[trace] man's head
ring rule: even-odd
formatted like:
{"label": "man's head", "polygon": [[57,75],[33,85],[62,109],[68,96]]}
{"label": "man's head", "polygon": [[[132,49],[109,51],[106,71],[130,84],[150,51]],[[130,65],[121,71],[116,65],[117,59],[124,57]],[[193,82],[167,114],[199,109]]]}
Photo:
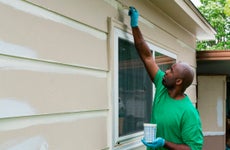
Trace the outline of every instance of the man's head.
{"label": "man's head", "polygon": [[176,87],[180,87],[182,92],[183,92],[187,89],[186,88],[192,84],[194,76],[194,73],[192,69],[189,65],[185,63],[180,62],[178,63],[173,64],[170,68],[166,70],[165,75],[162,82],[165,87],[170,90],[170,89],[174,89]]}

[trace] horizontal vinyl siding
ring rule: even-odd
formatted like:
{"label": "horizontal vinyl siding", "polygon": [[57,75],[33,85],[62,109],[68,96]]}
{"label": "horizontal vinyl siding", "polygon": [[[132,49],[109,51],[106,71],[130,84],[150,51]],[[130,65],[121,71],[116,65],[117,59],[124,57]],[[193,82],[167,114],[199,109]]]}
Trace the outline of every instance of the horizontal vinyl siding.
{"label": "horizontal vinyl siding", "polygon": [[[112,111],[114,111],[112,107],[116,100],[113,99],[113,87],[111,87],[114,79],[112,75],[114,68],[110,68],[114,62],[113,53],[113,37],[108,37],[108,35],[114,35],[107,30],[114,27],[109,27],[108,18],[114,19],[121,27],[125,31],[130,32],[128,9],[128,5],[137,6],[141,13],[140,22],[140,27],[146,39],[151,43],[177,55],[179,59],[183,58],[181,51],[185,51],[183,55],[191,54],[193,50],[192,45],[195,40],[187,33],[171,20],[162,14],[162,11],[157,9],[151,10],[156,6],[149,5],[148,1],[134,1],[130,0],[126,1],[106,0],[44,0],[27,0],[23,1],[15,0],[0,0],[0,73],[0,150],[16,148],[26,150],[42,149],[59,150],[79,150],[112,149],[113,133],[118,131],[113,130],[114,123]],[[131,139],[129,143],[133,149],[146,149],[143,145],[136,146]],[[190,64],[195,67],[195,62],[190,58],[186,57]],[[194,95],[195,91],[192,87],[189,95]]]}
{"label": "horizontal vinyl siding", "polygon": [[10,119],[6,119],[1,121],[1,125],[0,148],[2,150],[10,149],[27,150],[66,150],[96,150],[103,149],[107,147],[107,139],[106,134],[107,130],[106,123],[106,113],[100,112],[88,112],[84,113],[80,113],[64,114],[30,117]]}
{"label": "horizontal vinyl siding", "polygon": [[[24,115],[33,115],[60,112],[70,112],[82,110],[107,109],[108,105],[107,96],[107,76],[105,72],[94,70],[78,68],[78,67],[69,66],[29,60],[25,60],[20,58],[15,58],[4,56],[0,56],[0,67],[2,68],[0,71],[0,103],[4,104],[4,110],[7,111],[5,115],[1,109],[0,117],[7,117],[7,112],[11,116],[19,116],[21,112]],[[32,111],[25,112],[24,108]]]}
{"label": "horizontal vinyl siding", "polygon": [[[12,3],[0,4],[0,10],[4,13],[0,13],[1,24],[0,37],[2,40],[2,49],[0,52],[5,54],[41,60],[45,60],[53,62],[58,62],[80,66],[99,69],[102,70],[108,70],[106,37],[106,33],[84,25],[84,24],[77,22],[49,11],[27,3],[22,1],[17,1],[19,4]],[[11,49],[16,48],[13,50]]]}
{"label": "horizontal vinyl siding", "polygon": [[[47,1],[39,0],[27,0],[27,1],[44,8],[48,9],[52,11],[63,15],[73,19],[77,21],[82,22],[87,25],[98,29],[104,32],[107,32],[108,28],[107,27],[107,17],[115,17],[117,14],[117,10],[112,6],[105,2],[106,0],[64,0],[66,1],[60,0],[55,0],[55,4],[53,0],[45,0]],[[107,0],[113,2],[115,0]]]}
{"label": "horizontal vinyl siding", "polygon": [[[103,17],[104,24],[98,26],[91,24],[93,20],[89,24],[83,19],[74,19],[70,12],[65,15],[66,10],[74,10],[84,10],[83,14],[90,11],[83,9],[82,5],[74,5],[69,1],[64,4],[71,4],[64,8],[65,11],[55,12],[47,7],[41,7],[36,4],[24,1],[12,0],[13,1],[0,0],[0,17],[1,21],[0,36],[0,131],[0,150],[13,149],[33,150],[37,149],[64,150],[62,149],[73,150],[80,149],[85,150],[104,149],[108,148],[108,127],[107,125],[109,104],[108,97],[108,61],[106,24],[107,20]],[[62,1],[51,2],[54,4],[62,7]],[[91,3],[84,3],[85,6],[92,4]],[[79,16],[78,11],[74,16]],[[87,14],[93,16],[93,14]]]}

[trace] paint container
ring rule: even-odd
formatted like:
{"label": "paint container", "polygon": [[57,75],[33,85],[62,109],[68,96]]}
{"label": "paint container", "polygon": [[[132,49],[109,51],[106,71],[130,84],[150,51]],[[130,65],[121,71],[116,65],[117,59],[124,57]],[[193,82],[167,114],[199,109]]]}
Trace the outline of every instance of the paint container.
{"label": "paint container", "polygon": [[156,138],[157,124],[144,123],[144,138],[147,143],[152,143]]}

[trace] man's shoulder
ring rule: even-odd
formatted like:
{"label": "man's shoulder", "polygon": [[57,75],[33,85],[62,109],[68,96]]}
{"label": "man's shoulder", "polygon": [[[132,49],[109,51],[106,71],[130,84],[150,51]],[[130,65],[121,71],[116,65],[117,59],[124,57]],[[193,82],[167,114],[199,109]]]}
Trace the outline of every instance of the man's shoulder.
{"label": "man's shoulder", "polygon": [[160,69],[159,68],[154,78],[154,82],[155,84],[160,80],[161,81],[165,73]]}

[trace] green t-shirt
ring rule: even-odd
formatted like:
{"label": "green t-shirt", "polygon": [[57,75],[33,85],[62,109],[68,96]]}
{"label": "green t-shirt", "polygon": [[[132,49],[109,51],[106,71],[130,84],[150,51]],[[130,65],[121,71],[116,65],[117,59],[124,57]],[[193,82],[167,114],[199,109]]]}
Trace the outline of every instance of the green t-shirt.
{"label": "green t-shirt", "polygon": [[[193,150],[201,150],[203,143],[203,137],[200,118],[198,112],[191,102],[187,94],[184,99],[178,100],[172,99],[168,94],[167,90],[162,83],[162,79],[164,75],[164,71],[163,73],[160,69],[154,79],[154,83],[156,87],[156,91],[155,96],[152,112],[151,122],[157,124],[157,137],[162,137],[167,141],[172,142],[178,144],[185,144],[189,146]],[[159,148],[156,150],[165,150],[165,148]]]}

